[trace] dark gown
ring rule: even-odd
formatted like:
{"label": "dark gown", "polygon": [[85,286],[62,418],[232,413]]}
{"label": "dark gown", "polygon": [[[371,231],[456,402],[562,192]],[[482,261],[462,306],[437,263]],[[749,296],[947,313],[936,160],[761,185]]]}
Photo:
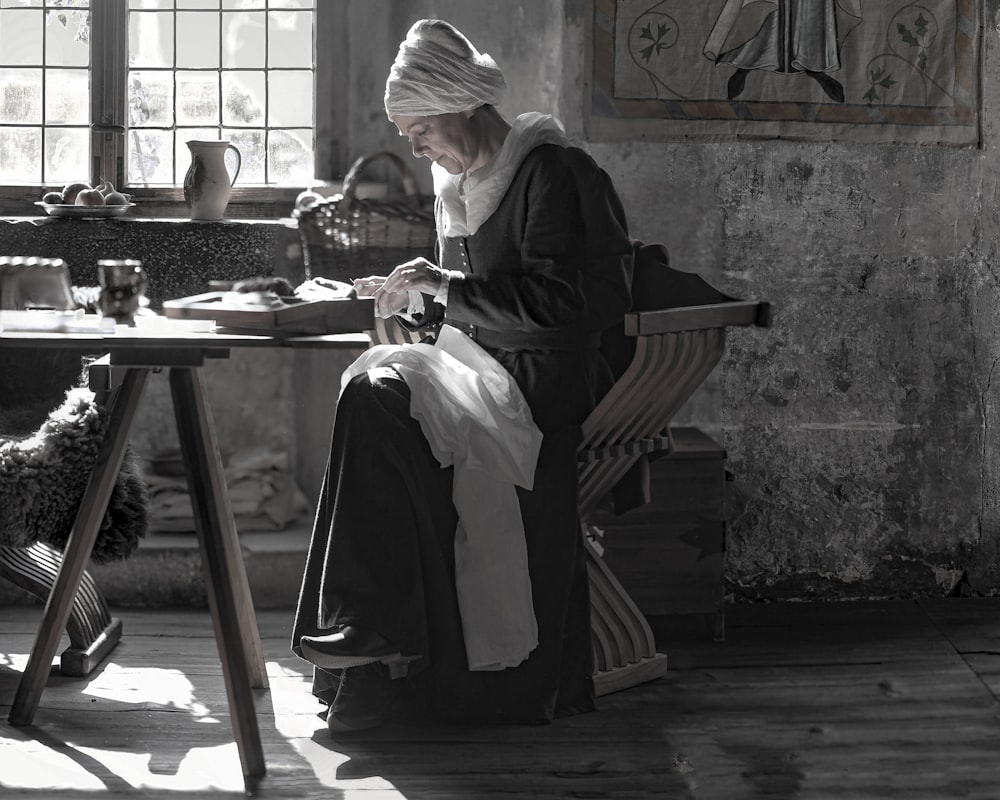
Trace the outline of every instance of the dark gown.
{"label": "dark gown", "polygon": [[[608,176],[581,150],[541,144],[525,157],[498,208],[473,236],[440,240],[439,264],[466,273],[465,279],[452,281],[446,309],[430,304],[420,325],[431,332],[443,321],[469,334],[514,376],[544,437],[532,491],[519,490],[539,644],[522,665],[495,672],[468,671],[457,601],[453,548],[457,517],[451,498],[452,472],[439,466],[416,421],[409,416],[409,389],[392,368],[380,368],[353,378],[338,403],[327,473],[319,500],[293,632],[292,648],[299,656],[299,638],[352,624],[375,630],[409,655],[419,655],[406,682],[438,717],[484,722],[538,723],[594,709],[588,582],[577,508],[577,448],[581,424],[613,380],[598,347],[601,331],[619,322],[629,307],[632,251],[622,206]],[[322,702],[332,702],[337,676],[316,668],[313,691]]]}

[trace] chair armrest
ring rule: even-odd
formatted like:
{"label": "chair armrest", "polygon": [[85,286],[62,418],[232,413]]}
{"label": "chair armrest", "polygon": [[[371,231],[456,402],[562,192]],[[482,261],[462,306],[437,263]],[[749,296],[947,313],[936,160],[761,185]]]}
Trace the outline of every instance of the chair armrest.
{"label": "chair armrest", "polygon": [[682,307],[650,311],[631,312],[625,315],[625,334],[631,336],[638,336],[734,326],[755,325],[761,327],[770,327],[770,303],[753,301],[735,301],[722,303]]}

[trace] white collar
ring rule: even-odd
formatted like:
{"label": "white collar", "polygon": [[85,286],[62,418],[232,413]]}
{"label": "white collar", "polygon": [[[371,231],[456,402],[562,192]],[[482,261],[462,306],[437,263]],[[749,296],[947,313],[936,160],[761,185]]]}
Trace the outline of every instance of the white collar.
{"label": "white collar", "polygon": [[496,210],[525,156],[540,144],[557,144],[565,147],[571,144],[560,122],[550,115],[531,112],[519,116],[512,125],[500,149],[488,163],[470,175],[452,175],[435,163],[432,167],[435,194],[443,201],[437,204],[437,224],[439,234],[447,237],[473,235]]}

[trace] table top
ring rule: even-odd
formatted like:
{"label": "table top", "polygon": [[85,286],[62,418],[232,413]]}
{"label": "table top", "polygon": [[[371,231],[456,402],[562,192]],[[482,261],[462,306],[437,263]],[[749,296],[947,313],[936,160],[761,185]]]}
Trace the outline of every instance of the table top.
{"label": "table top", "polygon": [[174,320],[163,317],[156,320],[155,324],[136,327],[117,325],[113,330],[95,327],[84,331],[85,326],[71,327],[67,330],[31,330],[0,328],[0,347],[37,347],[109,352],[165,350],[194,351],[226,351],[233,348],[274,347],[307,347],[331,349],[365,349],[372,343],[369,335],[364,332],[315,335],[297,335],[235,331],[231,329],[194,330],[182,320]]}

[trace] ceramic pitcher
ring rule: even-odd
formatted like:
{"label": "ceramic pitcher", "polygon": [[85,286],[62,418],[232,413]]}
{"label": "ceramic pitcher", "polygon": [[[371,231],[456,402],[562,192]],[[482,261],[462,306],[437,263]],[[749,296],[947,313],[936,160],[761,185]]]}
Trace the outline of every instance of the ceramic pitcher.
{"label": "ceramic pitcher", "polygon": [[[191,220],[217,220],[222,219],[231,194],[232,187],[239,173],[241,165],[241,155],[239,150],[227,141],[203,141],[193,140],[187,142],[192,159],[183,183],[185,200],[191,211]],[[231,177],[225,161],[225,153],[230,150],[236,155],[235,168]]]}

